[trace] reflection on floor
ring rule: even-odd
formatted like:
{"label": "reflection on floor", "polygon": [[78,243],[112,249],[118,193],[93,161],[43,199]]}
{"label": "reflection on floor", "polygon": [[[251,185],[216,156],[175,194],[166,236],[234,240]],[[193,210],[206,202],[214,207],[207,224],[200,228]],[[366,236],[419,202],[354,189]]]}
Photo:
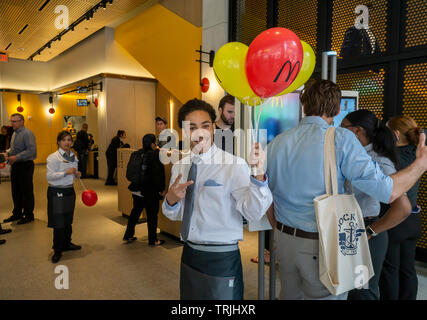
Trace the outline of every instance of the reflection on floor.
{"label": "reflection on floor", "polygon": [[[3,224],[3,228],[12,228],[13,232],[0,237],[8,242],[0,247],[0,299],[179,299],[179,269],[182,246],[180,242],[163,234],[158,237],[167,241],[162,247],[148,247],[146,224],[139,224],[136,229],[137,241],[131,244],[123,244],[121,240],[125,230],[126,220],[117,209],[117,187],[104,185],[102,180],[85,180],[85,185],[98,193],[98,203],[93,207],[89,208],[83,205],[80,199],[77,201],[73,229],[73,242],[84,247],[81,251],[65,252],[62,259],[56,266],[49,261],[52,255],[52,230],[47,228],[46,199],[47,186],[44,166],[36,166],[34,179],[36,203],[35,215],[36,221],[27,225]],[[258,299],[258,265],[250,262],[250,258],[257,256],[257,234],[245,231],[245,241],[240,243],[244,271],[245,299]],[[12,206],[10,182],[4,180],[0,185],[0,217],[1,221],[10,215]],[[69,290],[59,290],[55,288],[55,279],[60,275],[55,273],[55,268],[59,265],[66,265],[69,271]],[[419,299],[427,299],[427,277],[426,264],[419,264]],[[269,268],[266,266],[265,297],[268,298],[268,278]],[[76,182],[75,186],[77,194],[81,194],[81,187]],[[277,277],[277,293],[281,290]]]}

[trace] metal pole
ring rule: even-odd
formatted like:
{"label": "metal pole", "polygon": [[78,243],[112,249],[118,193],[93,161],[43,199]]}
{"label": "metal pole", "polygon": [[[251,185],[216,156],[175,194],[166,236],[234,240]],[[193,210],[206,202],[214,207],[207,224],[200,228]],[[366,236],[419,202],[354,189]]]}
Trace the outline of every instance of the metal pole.
{"label": "metal pole", "polygon": [[270,300],[275,300],[276,298],[276,253],[274,239],[274,228],[271,230],[269,230],[269,237],[270,257]]}
{"label": "metal pole", "polygon": [[334,55],[332,55],[331,62],[331,81],[335,83],[336,83],[337,67],[337,58],[336,54]]}
{"label": "metal pole", "polygon": [[323,80],[327,80],[328,78],[328,54],[327,52],[323,52],[322,55],[322,69],[321,76]]}
{"label": "metal pole", "polygon": [[258,300],[264,300],[264,259],[265,239],[265,231],[259,231],[258,233],[259,237],[258,260]]}

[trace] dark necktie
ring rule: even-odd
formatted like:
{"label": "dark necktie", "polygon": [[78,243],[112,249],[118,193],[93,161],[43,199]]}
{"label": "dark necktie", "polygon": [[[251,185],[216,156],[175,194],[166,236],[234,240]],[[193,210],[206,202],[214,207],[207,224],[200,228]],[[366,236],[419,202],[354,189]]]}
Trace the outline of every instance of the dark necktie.
{"label": "dark necktie", "polygon": [[74,154],[73,156],[69,156],[65,151],[62,155],[62,157],[66,160],[70,162],[74,162],[75,158]]}
{"label": "dark necktie", "polygon": [[187,180],[188,181],[192,180],[194,183],[187,187],[186,192],[184,207],[183,219],[181,226],[181,236],[184,242],[186,242],[188,237],[191,219],[193,213],[195,193],[194,192],[196,184],[197,170],[197,164],[193,162],[190,168]]}

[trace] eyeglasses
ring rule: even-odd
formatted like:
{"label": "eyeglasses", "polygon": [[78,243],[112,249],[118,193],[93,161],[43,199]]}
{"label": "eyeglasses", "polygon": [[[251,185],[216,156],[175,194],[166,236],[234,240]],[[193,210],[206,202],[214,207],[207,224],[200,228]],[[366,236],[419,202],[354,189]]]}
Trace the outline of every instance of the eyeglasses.
{"label": "eyeglasses", "polygon": [[23,121],[22,119],[18,120],[10,120],[11,123],[15,123]]}

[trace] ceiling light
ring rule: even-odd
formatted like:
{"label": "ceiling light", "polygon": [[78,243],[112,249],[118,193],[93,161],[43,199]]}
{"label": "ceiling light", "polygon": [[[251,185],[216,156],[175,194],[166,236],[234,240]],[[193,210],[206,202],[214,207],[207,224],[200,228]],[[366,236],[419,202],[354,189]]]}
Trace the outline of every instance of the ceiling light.
{"label": "ceiling light", "polygon": [[106,8],[106,0],[105,0],[102,2],[102,6],[105,11]]}
{"label": "ceiling light", "polygon": [[50,41],[47,45],[47,48],[51,48],[51,43]]}
{"label": "ceiling light", "polygon": [[113,4],[113,0],[108,0],[109,4],[112,5]]}

